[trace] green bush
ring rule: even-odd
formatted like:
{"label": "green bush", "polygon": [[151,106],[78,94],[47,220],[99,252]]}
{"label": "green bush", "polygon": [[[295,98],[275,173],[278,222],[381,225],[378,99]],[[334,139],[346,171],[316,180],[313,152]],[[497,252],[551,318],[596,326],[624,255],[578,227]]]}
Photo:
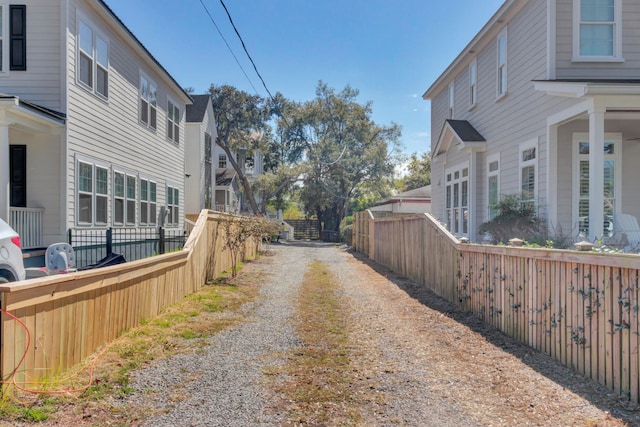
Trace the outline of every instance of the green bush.
{"label": "green bush", "polygon": [[544,222],[536,214],[532,205],[522,202],[520,195],[503,195],[498,204],[498,215],[493,219],[480,225],[479,229],[479,233],[489,238],[490,242],[494,244],[504,243],[505,245],[511,238],[518,238],[531,243],[537,243],[545,247],[547,238],[547,231]]}

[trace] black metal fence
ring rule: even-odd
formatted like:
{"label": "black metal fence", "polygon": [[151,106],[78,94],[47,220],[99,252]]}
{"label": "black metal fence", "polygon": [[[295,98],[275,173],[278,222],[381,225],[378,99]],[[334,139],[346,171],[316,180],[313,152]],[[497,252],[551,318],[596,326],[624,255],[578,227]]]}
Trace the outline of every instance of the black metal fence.
{"label": "black metal fence", "polygon": [[95,263],[114,252],[123,255],[126,261],[132,261],[180,249],[184,246],[186,239],[186,233],[183,229],[161,228],[119,228],[97,229],[68,229],[68,241],[75,251],[76,267],[81,268]]}

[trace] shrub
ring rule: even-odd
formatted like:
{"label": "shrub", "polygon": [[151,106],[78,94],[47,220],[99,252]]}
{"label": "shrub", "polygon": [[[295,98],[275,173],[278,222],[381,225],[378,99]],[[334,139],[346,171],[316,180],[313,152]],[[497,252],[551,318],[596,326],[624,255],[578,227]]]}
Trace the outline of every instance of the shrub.
{"label": "shrub", "polygon": [[490,242],[494,244],[504,243],[505,245],[511,238],[519,238],[526,241],[539,244],[545,246],[548,239],[548,235],[545,224],[536,214],[533,207],[530,204],[524,203],[519,195],[503,195],[498,204],[498,215],[493,219],[480,225],[479,229],[479,233],[489,238]]}

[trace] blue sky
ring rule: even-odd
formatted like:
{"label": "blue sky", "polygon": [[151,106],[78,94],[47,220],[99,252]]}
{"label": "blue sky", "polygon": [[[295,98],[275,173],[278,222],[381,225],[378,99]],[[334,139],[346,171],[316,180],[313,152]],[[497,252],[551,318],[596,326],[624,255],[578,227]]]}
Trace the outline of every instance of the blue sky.
{"label": "blue sky", "polygon": [[[317,83],[320,79],[338,91],[348,85],[360,91],[359,102],[373,101],[373,119],[380,124],[399,123],[403,129],[402,142],[406,153],[429,151],[430,139],[429,102],[422,100],[421,95],[467,44],[502,4],[502,0],[225,0],[226,5],[258,69],[271,93],[280,92],[289,99],[300,101],[313,100]],[[197,93],[204,93],[211,84],[229,84],[251,93],[267,94],[248,60],[219,0],[180,0],[178,8],[174,0],[105,0],[116,14],[183,87],[193,87]],[[206,13],[202,3],[206,6],[251,81],[246,78]]]}

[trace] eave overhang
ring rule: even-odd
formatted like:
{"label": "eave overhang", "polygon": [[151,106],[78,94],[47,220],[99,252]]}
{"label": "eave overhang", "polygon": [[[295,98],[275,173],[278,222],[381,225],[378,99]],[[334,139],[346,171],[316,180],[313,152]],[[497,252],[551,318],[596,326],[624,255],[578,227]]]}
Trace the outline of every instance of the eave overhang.
{"label": "eave overhang", "polygon": [[34,132],[49,133],[57,129],[65,128],[66,116],[62,113],[54,111],[20,99],[19,97],[8,95],[0,95],[0,124],[18,127],[28,131]]}
{"label": "eave overhang", "polygon": [[640,80],[627,80],[609,81],[611,80],[591,81],[563,80],[545,80],[543,81],[533,81],[535,90],[540,91],[552,96],[556,96],[572,98],[577,98],[599,96],[610,96],[629,95],[636,96],[640,95]]}
{"label": "eave overhang", "polygon": [[446,120],[433,152],[434,157],[447,152],[453,144],[460,150],[481,152],[486,150],[486,140],[467,120]]}

